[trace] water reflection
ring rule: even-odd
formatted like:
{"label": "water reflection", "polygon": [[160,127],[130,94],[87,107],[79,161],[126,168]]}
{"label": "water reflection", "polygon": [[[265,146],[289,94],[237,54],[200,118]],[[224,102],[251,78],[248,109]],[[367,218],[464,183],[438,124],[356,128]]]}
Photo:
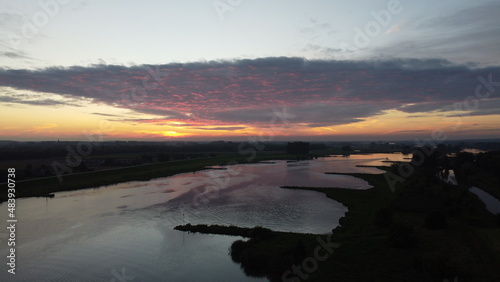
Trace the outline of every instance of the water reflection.
{"label": "water reflection", "polygon": [[454,170],[443,170],[437,174],[439,179],[440,180],[453,185],[458,185],[454,172]]}
{"label": "water reflection", "polygon": [[488,193],[476,187],[472,187],[471,186],[470,191],[475,194],[482,200],[485,205],[486,209],[490,212],[494,214],[500,214],[500,202],[499,200]]}
{"label": "water reflection", "polygon": [[[470,191],[478,196],[480,200],[484,203],[487,210],[494,214],[500,213],[500,201],[488,193],[476,187],[470,187]],[[440,172],[437,175],[440,180],[453,185],[458,185],[454,172],[454,170],[444,170]]]}

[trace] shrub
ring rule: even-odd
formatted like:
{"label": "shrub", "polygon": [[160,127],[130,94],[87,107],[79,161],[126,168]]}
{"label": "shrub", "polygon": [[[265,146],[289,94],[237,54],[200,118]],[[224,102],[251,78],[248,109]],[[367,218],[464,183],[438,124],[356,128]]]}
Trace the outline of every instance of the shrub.
{"label": "shrub", "polygon": [[343,218],[342,216],[339,220],[339,224],[340,226],[344,226],[346,222],[346,220],[345,215]]}
{"label": "shrub", "polygon": [[254,238],[261,239],[265,239],[269,238],[273,236],[273,234],[272,230],[258,226],[249,231],[249,237]]}
{"label": "shrub", "polygon": [[441,212],[439,211],[435,211],[431,213],[425,218],[425,226],[430,229],[441,229],[446,227],[447,225],[446,216]]}
{"label": "shrub", "polygon": [[418,247],[419,243],[418,237],[417,237],[413,228],[405,224],[401,223],[394,223],[391,227],[389,233],[388,240],[389,238],[389,244],[394,247],[399,248],[407,249],[414,248]]}
{"label": "shrub", "polygon": [[248,246],[247,242],[240,240],[236,240],[238,241],[233,242],[230,248],[230,254],[233,261],[239,263],[241,262],[241,257],[243,252]]}
{"label": "shrub", "polygon": [[392,209],[388,207],[384,207],[377,211],[375,217],[375,223],[377,226],[384,227],[390,227],[393,222],[393,213]]}

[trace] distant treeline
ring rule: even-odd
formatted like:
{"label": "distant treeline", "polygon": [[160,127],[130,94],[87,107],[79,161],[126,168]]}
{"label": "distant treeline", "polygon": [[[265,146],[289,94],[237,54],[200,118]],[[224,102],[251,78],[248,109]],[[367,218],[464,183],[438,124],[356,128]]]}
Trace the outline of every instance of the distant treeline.
{"label": "distant treeline", "polygon": [[436,146],[429,146],[415,147],[412,152],[412,159],[410,163],[402,164],[394,163],[391,168],[394,173],[404,178],[406,173],[418,167],[424,169],[434,175],[441,173],[448,175],[452,169],[458,184],[466,187],[477,186],[500,200],[500,186],[497,184],[500,183],[500,151],[494,151],[482,152],[475,154],[469,152],[449,153],[456,148],[452,145],[439,144]]}
{"label": "distant treeline", "polygon": [[[246,142],[217,141],[211,142],[144,142],[136,141],[94,142],[92,143],[83,141],[79,142],[49,142],[11,142],[0,144],[0,160],[14,160],[35,159],[56,158],[65,157],[68,153],[68,146],[76,151],[78,144],[86,143],[91,146],[92,151],[91,155],[143,154],[152,154],[160,156],[175,155],[183,155],[197,153],[236,153],[247,148],[258,146],[259,151],[285,152],[287,149],[287,142],[260,142],[257,144]],[[325,144],[319,143],[311,144],[306,143],[311,150],[320,150],[328,148]]]}
{"label": "distant treeline", "polygon": [[500,177],[500,151],[494,151],[482,152],[475,154],[468,152],[457,152],[457,148],[453,145],[439,144],[435,147],[426,146],[414,148],[412,152],[412,164],[418,164],[423,167],[433,168],[437,170],[454,170],[456,177],[459,178],[475,175],[481,171],[495,176],[496,177]]}
{"label": "distant treeline", "polygon": [[[281,141],[269,142],[240,142],[224,141],[202,142],[183,142],[123,141],[96,142],[80,141],[52,141],[30,142],[0,141],[0,161],[13,160],[60,158],[67,156],[69,147],[76,151],[78,145],[84,144],[91,147],[91,155],[145,154],[158,156],[187,155],[198,156],[213,153],[237,153],[252,147],[258,151],[271,152],[287,152],[291,154],[307,154],[311,151],[334,150],[330,153],[361,152],[367,153],[382,152],[402,152],[406,154],[411,154],[416,145],[409,142],[338,142],[332,141],[326,142],[285,142]],[[470,142],[448,141],[447,144],[440,144],[438,150],[447,154],[460,152],[463,148],[472,148],[484,150],[500,150],[500,142],[482,142],[478,141]]]}

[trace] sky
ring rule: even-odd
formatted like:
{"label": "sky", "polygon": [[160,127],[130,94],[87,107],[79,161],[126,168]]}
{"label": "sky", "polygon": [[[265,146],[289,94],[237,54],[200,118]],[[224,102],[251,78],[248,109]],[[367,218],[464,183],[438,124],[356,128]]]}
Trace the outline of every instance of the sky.
{"label": "sky", "polygon": [[108,1],[88,0],[1,0],[0,8],[0,140],[34,141],[39,140],[87,140],[99,136],[102,141],[125,140],[247,140],[270,141],[293,140],[400,140],[500,138],[500,1],[480,1],[447,0],[440,1],[382,0],[331,1],[277,0]]}

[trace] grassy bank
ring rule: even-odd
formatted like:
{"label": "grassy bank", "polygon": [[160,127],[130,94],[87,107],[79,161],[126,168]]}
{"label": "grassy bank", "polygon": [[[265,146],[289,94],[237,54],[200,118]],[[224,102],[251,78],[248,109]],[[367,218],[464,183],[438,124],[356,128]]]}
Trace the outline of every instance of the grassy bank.
{"label": "grassy bank", "polygon": [[[192,172],[203,170],[208,166],[234,164],[253,163],[267,160],[282,159],[289,159],[294,157],[284,154],[260,154],[253,158],[240,155],[188,160],[158,163],[136,166],[125,167],[117,169],[91,172],[76,174],[68,174],[62,176],[62,181],[59,181],[58,177],[52,177],[22,181],[16,183],[16,198],[43,196],[54,192],[67,191],[96,187],[130,181],[146,181],[151,179],[170,176],[181,173]],[[0,202],[4,202],[7,198],[5,193],[0,194]]]}
{"label": "grassy bank", "polygon": [[348,174],[364,179],[375,187],[367,190],[356,190],[333,188],[284,187],[294,189],[305,189],[319,191],[347,206],[349,210],[345,218],[341,220],[341,227],[334,230],[334,241],[342,244],[330,259],[324,262],[326,271],[311,274],[312,281],[371,281],[384,276],[384,281],[442,281],[446,278],[451,282],[456,276],[459,281],[492,281],[500,279],[500,272],[496,266],[500,264],[500,228],[496,222],[495,217],[486,211],[482,202],[464,187],[451,187],[435,180],[433,173],[424,169],[417,169],[415,173],[398,185],[394,194],[390,190],[383,175]]}
{"label": "grassy bank", "polygon": [[[374,218],[376,211],[393,199],[395,194],[390,191],[383,174],[374,174],[352,173],[341,175],[350,175],[365,180],[375,187],[365,190],[360,190],[341,188],[296,187],[292,186],[284,186],[281,188],[290,189],[296,189],[311,190],[325,193],[327,197],[337,201],[348,207],[349,210],[344,218],[340,219],[341,225],[336,232],[340,234],[339,230],[342,230],[342,236],[352,237],[355,234],[359,235],[367,233],[378,232],[369,226],[373,225]],[[329,174],[338,174],[336,173],[326,173]]]}

